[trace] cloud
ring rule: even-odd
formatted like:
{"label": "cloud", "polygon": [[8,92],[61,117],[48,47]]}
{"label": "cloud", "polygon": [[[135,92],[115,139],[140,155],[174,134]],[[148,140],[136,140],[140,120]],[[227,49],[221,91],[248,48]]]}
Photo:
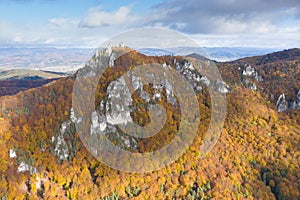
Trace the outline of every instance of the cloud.
{"label": "cloud", "polygon": [[110,29],[106,28],[100,32],[98,29],[84,29],[77,27],[80,20],[64,18],[53,18],[48,20],[48,23],[40,24],[29,24],[20,26],[8,21],[0,20],[0,46],[19,46],[17,45],[26,46],[36,46],[43,45],[52,46],[75,47],[98,47],[104,41],[111,36],[112,32],[118,32]]}
{"label": "cloud", "polygon": [[81,21],[79,24],[80,27],[85,27],[92,28],[106,26],[125,25],[125,26],[131,24],[135,21],[136,21],[136,17],[134,17],[129,6],[123,6],[118,9],[118,10],[110,12],[105,11],[100,8],[102,7],[98,7],[90,9],[87,14]]}
{"label": "cloud", "polygon": [[[249,46],[272,47],[283,47],[287,48],[300,46],[300,41],[299,37],[300,33],[300,5],[299,0],[231,0],[212,0],[208,1],[202,0],[166,0],[150,9],[137,12],[135,12],[138,8],[134,4],[126,6],[118,7],[114,10],[107,11],[102,7],[95,7],[88,10],[82,19],[76,19],[76,17],[65,18],[53,16],[44,23],[30,23],[25,25],[7,21],[0,20],[0,44],[35,44],[63,46],[83,46],[96,47],[102,44],[103,41],[113,35],[132,28],[151,27],[155,27],[170,28],[185,33],[197,41],[204,46]],[[54,0],[11,0],[16,1],[56,1]]]}
{"label": "cloud", "polygon": [[75,26],[79,23],[79,20],[72,19],[66,18],[51,18],[53,19],[49,19],[48,22],[56,28],[64,28],[72,26],[76,25]]}
{"label": "cloud", "polygon": [[16,37],[19,37],[17,29],[10,23],[6,21],[1,20],[0,23],[0,39],[1,43],[9,43],[13,42]]}
{"label": "cloud", "polygon": [[49,20],[49,22],[55,25],[60,26],[64,24],[69,20],[65,18],[53,18]]}
{"label": "cloud", "polygon": [[[175,0],[171,1],[165,1],[153,7],[153,14],[155,16],[148,24],[153,25],[158,24],[178,30],[193,34],[204,33],[217,33],[221,34],[234,33],[232,34],[241,33],[262,33],[275,31],[278,27],[278,22],[282,21],[283,18],[289,15],[283,12],[290,9],[299,10],[300,4],[298,0],[251,0],[253,1],[245,0],[230,0],[226,1],[220,0],[212,0],[208,1],[204,0],[185,0],[184,3],[180,0]],[[178,26],[179,23],[182,26]]]}
{"label": "cloud", "polygon": [[300,32],[292,32],[288,33],[279,33],[273,34],[275,33],[253,34],[233,34],[235,35],[229,34],[196,34],[190,35],[192,39],[198,42],[199,46],[214,47],[243,47],[276,48],[286,49],[293,48],[299,48],[300,40],[299,36]]}

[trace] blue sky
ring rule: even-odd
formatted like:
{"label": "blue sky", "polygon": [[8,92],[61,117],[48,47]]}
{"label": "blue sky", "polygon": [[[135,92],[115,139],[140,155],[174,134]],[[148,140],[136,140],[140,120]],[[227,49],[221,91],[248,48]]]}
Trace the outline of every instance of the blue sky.
{"label": "blue sky", "polygon": [[120,1],[96,0],[0,0],[0,42],[1,46],[35,45],[95,47],[111,36],[127,30],[131,30],[135,28],[154,27],[167,28],[182,32],[198,42],[200,46],[233,46],[266,47],[285,48],[300,47],[300,2],[296,0],[246,0],[232,0],[228,1],[218,0],[165,0],[157,1],[126,0]]}
{"label": "blue sky", "polygon": [[16,24],[20,25],[24,23],[44,23],[48,20],[52,18],[70,18],[79,19],[83,18],[90,8],[101,6],[106,12],[111,12],[118,8],[122,6],[127,6],[131,5],[135,12],[142,13],[146,11],[161,1],[140,1],[138,0],[134,1],[128,0],[116,1],[112,2],[107,0],[46,0],[1,0],[0,2],[1,10],[0,15],[0,19],[4,20],[8,20]]}

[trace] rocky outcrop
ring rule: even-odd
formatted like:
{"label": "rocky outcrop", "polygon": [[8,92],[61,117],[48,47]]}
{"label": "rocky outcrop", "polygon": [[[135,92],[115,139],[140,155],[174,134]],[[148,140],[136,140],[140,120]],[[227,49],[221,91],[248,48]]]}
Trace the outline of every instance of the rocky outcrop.
{"label": "rocky outcrop", "polygon": [[9,157],[12,159],[16,159],[18,164],[17,171],[17,172],[22,173],[28,171],[31,173],[29,174],[34,174],[38,171],[37,170],[36,168],[32,166],[33,162],[32,158],[27,158],[23,152],[19,150],[17,153],[14,149],[10,149],[9,153]]}
{"label": "rocky outcrop", "polygon": [[17,171],[21,173],[22,172],[24,172],[29,171],[30,173],[31,174],[35,174],[37,170],[35,170],[37,169],[28,164],[23,161],[19,164]]}
{"label": "rocky outcrop", "polygon": [[57,130],[55,135],[53,136],[52,137],[52,143],[54,144],[54,148],[52,150],[53,154],[57,157],[58,161],[62,162],[62,161],[66,160],[70,160],[75,156],[77,152],[77,147],[78,143],[76,139],[75,138],[75,125],[72,121],[76,119],[78,123],[78,119],[74,116],[74,111],[72,111],[73,109],[71,111],[71,119],[63,123],[62,124],[59,130]]}
{"label": "rocky outcrop", "polygon": [[252,90],[257,90],[257,88],[256,84],[252,81],[250,80],[252,79],[258,82],[263,82],[264,80],[264,79],[255,68],[250,65],[246,64],[240,67],[239,66],[239,70],[241,75],[241,82],[248,88]]}
{"label": "rocky outcrop", "polygon": [[284,93],[280,95],[276,103],[277,108],[278,112],[283,112],[288,110],[289,106],[287,101],[286,100],[285,94]]}
{"label": "rocky outcrop", "polygon": [[292,106],[291,110],[292,109],[296,110],[294,109],[300,110],[300,90],[299,90],[296,97],[296,100],[293,102],[291,108]]}
{"label": "rocky outcrop", "polygon": [[85,65],[86,66],[79,70],[78,70],[76,74],[75,75],[76,79],[86,78],[95,77],[98,73],[99,68],[104,68],[101,66],[104,62],[105,63],[109,64],[107,65],[113,68],[116,57],[115,53],[113,53],[113,47],[110,45],[108,45],[107,48],[103,49],[97,49],[92,57]]}
{"label": "rocky outcrop", "polygon": [[17,157],[16,152],[12,149],[10,149],[9,153],[9,157],[12,158],[16,158]]}
{"label": "rocky outcrop", "polygon": [[223,81],[217,80],[216,83],[216,88],[219,92],[224,93],[228,93],[229,91],[229,86]]}
{"label": "rocky outcrop", "polygon": [[[145,71],[147,77],[152,77],[151,85],[154,91],[153,95],[144,90],[144,85],[141,78],[140,78],[135,70],[131,70],[117,79],[109,83],[106,89],[106,93],[105,97],[91,114],[90,136],[95,138],[90,140],[90,143],[94,154],[97,155],[98,151],[94,143],[97,139],[97,136],[101,134],[106,136],[110,141],[114,141],[121,148],[134,150],[137,147],[138,139],[134,137],[134,133],[129,135],[123,133],[122,127],[123,125],[134,124],[130,114],[139,108],[133,105],[132,93],[136,92],[140,98],[146,101],[146,107],[151,108],[152,105],[156,105],[163,97],[166,97],[166,101],[173,106],[177,106],[178,101],[174,92],[174,85],[175,85],[165,72],[160,74],[161,76],[159,80],[152,72]],[[161,66],[166,69],[170,69],[175,70],[183,76],[193,88],[196,93],[199,93],[203,91],[203,87],[209,86],[224,94],[230,91],[229,87],[223,80],[211,80],[207,77],[200,74],[191,61],[187,60],[179,62],[175,59],[174,59],[172,64],[164,62]],[[76,78],[91,77],[96,76],[98,68],[114,67],[114,62],[116,58],[115,50],[119,48],[123,48],[122,45],[117,48],[110,46],[108,48],[101,50],[97,50],[95,54],[82,70],[77,74]],[[62,148],[59,151],[57,147],[55,150],[57,156],[61,159],[67,159],[68,155],[67,149]],[[75,116],[74,110],[71,110],[71,120],[75,123],[81,123],[83,120]],[[59,146],[65,146],[64,142],[61,136],[59,134],[55,142]],[[157,109],[156,114],[163,116]],[[65,130],[61,130],[62,135]]]}
{"label": "rocky outcrop", "polygon": [[187,61],[186,61],[182,64],[177,63],[175,59],[174,61],[177,72],[178,70],[188,81],[193,87],[196,92],[201,92],[203,89],[203,85],[209,87],[207,86],[212,86],[218,91],[225,94],[229,92],[230,88],[224,81],[220,80],[213,80],[215,81],[210,80],[205,76],[201,75],[195,68],[191,62]]}
{"label": "rocky outcrop", "polygon": [[[127,85],[125,81],[124,77],[120,77],[117,81],[114,81],[110,83],[107,89],[107,100],[105,105],[106,109],[106,117],[107,123],[111,124],[112,125],[122,124],[126,125],[128,122],[132,122],[132,120],[130,114],[131,110],[130,109],[131,104],[132,106],[132,101],[131,94]],[[139,87],[139,85],[136,86]]]}
{"label": "rocky outcrop", "polygon": [[294,101],[292,100],[287,101],[285,95],[286,94],[281,94],[278,99],[276,103],[277,108],[278,112],[284,112],[290,110],[300,110],[300,90],[299,90],[296,96],[296,99]]}
{"label": "rocky outcrop", "polygon": [[203,87],[202,89],[201,83],[203,83],[204,79],[201,80],[202,76],[200,74],[194,67],[192,63],[188,61],[186,61],[182,64],[179,63],[174,60],[175,65],[175,69],[183,75],[193,87],[195,91],[199,92],[202,91]]}
{"label": "rocky outcrop", "polygon": [[[258,90],[257,84],[264,81],[264,79],[256,69],[250,65],[246,64],[238,68],[240,73],[241,79],[242,84],[248,88],[252,90]],[[287,99],[285,94],[283,93],[278,97],[276,103],[277,111],[280,112],[285,112],[291,110],[300,110],[300,89],[296,95],[296,99]],[[274,101],[276,100],[273,94],[269,94],[271,100]]]}
{"label": "rocky outcrop", "polygon": [[56,144],[55,145],[55,149],[54,150],[55,154],[58,158],[60,160],[67,160],[67,159],[69,155],[69,150],[66,144],[66,142],[64,138],[64,134],[66,130],[69,125],[68,123],[64,122],[61,127],[60,131],[56,134],[58,135],[52,137],[52,143]]}
{"label": "rocky outcrop", "polygon": [[245,64],[244,67],[241,68],[242,72],[242,75],[248,77],[253,77],[256,81],[261,82],[265,81],[264,80],[262,76],[261,76],[257,70],[250,65]]}

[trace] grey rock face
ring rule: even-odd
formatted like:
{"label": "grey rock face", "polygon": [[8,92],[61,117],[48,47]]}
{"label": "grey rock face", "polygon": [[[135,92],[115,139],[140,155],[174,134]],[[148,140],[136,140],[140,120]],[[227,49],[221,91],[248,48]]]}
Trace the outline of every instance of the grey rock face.
{"label": "grey rock face", "polygon": [[257,88],[256,84],[249,80],[248,78],[252,78],[258,82],[263,82],[264,80],[262,76],[261,76],[257,70],[250,65],[245,64],[244,66],[240,67],[239,66],[239,70],[241,74],[241,80],[243,84],[247,87],[252,90],[257,90]]}
{"label": "grey rock face", "polygon": [[132,122],[132,120],[130,114],[130,108],[128,108],[132,105],[132,101],[131,94],[123,77],[122,77],[117,80],[118,81],[114,81],[108,86],[107,90],[107,94],[106,113],[106,119],[109,124],[113,125],[122,124],[126,125],[128,122]]}
{"label": "grey rock face", "polygon": [[72,159],[76,154],[77,150],[77,146],[75,135],[76,130],[75,125],[82,122],[82,120],[80,117],[76,117],[75,112],[73,108],[71,108],[70,113],[70,119],[62,123],[60,129],[56,132],[54,136],[52,136],[52,142],[55,146],[53,150],[54,155],[55,155],[60,162],[66,160]]}
{"label": "grey rock face", "polygon": [[253,77],[256,81],[261,82],[265,81],[264,80],[262,76],[261,76],[257,70],[250,65],[245,64],[244,66],[240,68],[242,71],[242,76],[251,77]]}
{"label": "grey rock face", "polygon": [[283,112],[288,110],[289,106],[287,101],[286,100],[285,94],[281,94],[278,99],[276,103],[277,108],[278,112]]}
{"label": "grey rock face", "polygon": [[229,86],[223,81],[218,80],[216,81],[216,85],[217,87],[219,92],[224,93],[228,93],[229,91]]}
{"label": "grey rock face", "polygon": [[90,60],[86,63],[85,67],[79,70],[76,74],[76,79],[87,78],[94,77],[97,75],[98,69],[99,68],[103,68],[102,64],[103,65],[104,63],[108,64],[105,66],[114,67],[114,63],[116,58],[116,56],[113,52],[112,46],[108,44],[107,48],[100,50],[101,49],[97,49],[95,53]]}
{"label": "grey rock face", "polygon": [[[140,98],[144,99],[147,104],[142,106],[150,106],[162,98],[165,92],[167,102],[174,106],[177,106],[177,98],[173,91],[174,84],[173,80],[167,78],[167,74],[162,74],[163,78],[159,81],[155,77],[150,80],[155,80],[152,84],[154,91],[154,95],[150,94],[143,89],[143,81],[133,69],[124,75],[113,81],[108,85],[105,98],[101,102],[96,109],[90,116],[91,122],[89,126],[91,141],[92,144],[100,134],[106,137],[111,141],[115,141],[117,146],[126,149],[133,149],[137,148],[138,139],[130,134],[125,134],[121,127],[132,123],[134,123],[130,115],[138,108],[133,106],[133,102],[132,95],[136,91]],[[174,59],[175,70],[182,75],[191,85],[196,93],[203,91],[203,86],[209,86],[222,93],[226,93],[229,92],[229,87],[223,80],[212,81],[207,77],[202,75],[197,71],[192,62],[186,61],[179,63]],[[96,76],[98,68],[108,66],[113,68],[116,57],[111,46],[108,46],[107,49],[101,50],[97,50],[95,54],[87,64],[85,68],[83,68],[76,78],[91,77]],[[59,158],[63,160],[68,158],[68,149],[61,148],[55,152]],[[74,110],[71,110],[71,121],[74,123],[81,123],[84,121],[80,118],[76,117]],[[61,135],[58,135],[53,142],[60,146],[64,146],[65,142]],[[162,67],[166,69],[174,70],[169,64],[163,62]],[[96,146],[91,149],[96,156],[98,151]],[[145,76],[152,77],[155,75],[150,73]],[[63,136],[64,131],[60,131]]]}
{"label": "grey rock face", "polygon": [[[209,86],[214,86],[217,90],[218,91],[222,93],[228,93],[230,88],[224,81],[216,80],[218,81],[213,81],[209,80],[206,76],[202,76],[195,68],[192,63],[187,61],[182,64],[182,65],[174,60],[176,70],[182,74],[194,88],[195,92],[201,92],[203,89],[202,84],[203,84],[208,87]],[[199,66],[200,68],[202,67],[200,66]]]}
{"label": "grey rock face", "polygon": [[299,90],[296,96],[296,98],[293,102],[293,100],[287,101],[285,96],[284,94],[280,95],[276,103],[277,108],[278,112],[282,112],[290,110],[300,110],[300,90]]}
{"label": "grey rock face", "polygon": [[57,135],[52,137],[52,143],[56,144],[55,145],[55,149],[54,150],[55,154],[58,158],[58,159],[62,161],[63,160],[67,160],[69,156],[69,149],[64,138],[64,135],[67,128],[70,124],[70,122],[64,122],[61,126],[61,127],[58,134]]}
{"label": "grey rock face", "polygon": [[250,65],[245,65],[243,71],[242,72],[243,76],[251,76],[255,75],[255,69]]}
{"label": "grey rock face", "polygon": [[296,99],[292,104],[290,109],[295,110],[300,110],[300,89],[297,94]]}
{"label": "grey rock face", "polygon": [[82,119],[77,117],[75,114],[74,108],[72,107],[70,112],[70,116],[71,122],[76,123],[81,123]]}

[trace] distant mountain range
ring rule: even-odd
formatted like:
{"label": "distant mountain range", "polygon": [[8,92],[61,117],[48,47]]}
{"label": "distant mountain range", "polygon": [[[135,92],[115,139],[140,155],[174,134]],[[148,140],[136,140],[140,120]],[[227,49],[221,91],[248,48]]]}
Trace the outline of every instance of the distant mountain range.
{"label": "distant mountain range", "polygon": [[45,47],[45,48],[40,47],[36,48],[26,48],[23,47],[19,48],[0,48],[0,68],[9,69],[33,69],[53,71],[66,72],[73,72],[82,67],[84,63],[88,60],[92,53],[92,49],[86,49],[68,48],[64,49],[54,48]]}
{"label": "distant mountain range", "polygon": [[270,48],[257,48],[235,47],[206,47],[202,48],[198,47],[174,47],[176,48],[160,49],[150,48],[146,48],[138,49],[138,51],[147,55],[154,55],[158,56],[167,55],[187,55],[195,53],[216,61],[221,62],[227,61],[231,61],[246,57],[256,56],[274,52],[279,50],[280,49]]}
{"label": "distant mountain range", "polygon": [[[64,72],[74,72],[83,66],[87,62],[94,51],[94,49],[82,48],[57,48],[41,47],[31,48],[22,47],[18,48],[0,48],[0,68],[9,69],[33,69],[53,71]],[[198,47],[177,47],[175,48],[164,49],[150,48],[142,48],[137,50],[142,53],[148,55],[154,55],[158,56],[165,55],[187,55],[195,53],[217,61],[230,61],[245,57],[261,55],[273,52],[280,49],[260,48],[232,47],[206,47],[202,48]]]}

